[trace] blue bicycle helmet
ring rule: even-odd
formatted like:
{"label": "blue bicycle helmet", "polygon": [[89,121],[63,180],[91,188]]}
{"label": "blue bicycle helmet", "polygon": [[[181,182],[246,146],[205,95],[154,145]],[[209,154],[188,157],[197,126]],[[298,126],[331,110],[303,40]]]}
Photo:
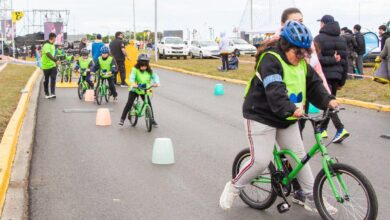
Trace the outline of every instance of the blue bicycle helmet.
{"label": "blue bicycle helmet", "polygon": [[101,46],[100,52],[103,54],[108,54],[109,52],[109,48],[107,46],[103,46],[102,48]]}
{"label": "blue bicycle helmet", "polygon": [[311,47],[311,45],[313,38],[310,31],[309,30],[306,26],[299,22],[291,20],[290,20],[285,23],[285,24],[281,31],[280,36],[286,39],[291,44],[300,48],[304,48],[306,49]]}

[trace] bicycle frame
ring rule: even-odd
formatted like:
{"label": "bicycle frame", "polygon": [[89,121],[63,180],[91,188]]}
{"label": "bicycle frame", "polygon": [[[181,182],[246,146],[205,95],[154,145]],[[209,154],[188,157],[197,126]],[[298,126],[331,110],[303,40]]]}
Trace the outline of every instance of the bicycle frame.
{"label": "bicycle frame", "polygon": [[108,89],[106,84],[103,82],[107,81],[107,79],[100,77],[99,78],[99,85],[98,89],[100,90],[102,96],[105,96],[106,94],[107,89]]}
{"label": "bicycle frame", "polygon": [[[146,108],[146,106],[150,106],[149,101],[149,94],[148,96],[146,89],[145,92],[143,103],[140,109],[136,109],[137,113],[136,111],[138,117],[142,117],[144,114],[144,112]],[[137,97],[138,100],[141,97]]]}
{"label": "bicycle frame", "polygon": [[[287,185],[294,179],[304,166],[316,153],[321,152],[322,157],[322,166],[332,190],[334,196],[338,202],[342,202],[345,200],[340,195],[336,189],[336,185],[332,178],[333,173],[328,166],[335,164],[337,162],[329,156],[326,147],[321,142],[322,139],[321,136],[320,126],[315,123],[311,120],[314,130],[316,142],[306,155],[301,161],[294,152],[288,149],[278,150],[275,144],[273,153],[275,165],[278,171],[283,171],[283,166],[281,156],[284,155],[289,155],[297,164],[295,168],[286,176],[282,179],[282,183],[285,187]],[[252,184],[257,182],[262,183],[272,183],[271,178],[267,177],[259,176],[252,180]],[[345,194],[345,195],[349,196],[348,190],[344,182],[339,174],[336,174],[339,182]]]}

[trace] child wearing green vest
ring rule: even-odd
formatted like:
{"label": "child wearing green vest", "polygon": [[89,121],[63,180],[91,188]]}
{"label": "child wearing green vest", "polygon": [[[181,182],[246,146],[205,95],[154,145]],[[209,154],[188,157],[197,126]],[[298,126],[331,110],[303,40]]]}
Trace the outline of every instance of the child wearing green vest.
{"label": "child wearing green vest", "polygon": [[[88,49],[84,48],[81,51],[81,56],[77,62],[75,68],[75,70],[80,72],[80,78],[82,77],[89,85],[92,90],[94,87],[94,85],[90,78],[91,78],[91,69],[92,69],[94,65],[93,64],[92,58],[88,57],[89,53]],[[79,80],[78,84],[79,82],[80,84],[80,79]]]}
{"label": "child wearing green vest", "polygon": [[[112,56],[109,55],[109,48],[106,46],[102,46],[101,51],[102,55],[99,57],[97,62],[94,67],[94,71],[95,73],[99,73],[99,78],[100,78],[102,74],[111,74],[111,76],[107,79],[109,83],[109,88],[114,98],[114,102],[118,101],[117,95],[118,96],[115,86],[115,81],[113,72],[114,73],[117,71],[116,64]],[[99,79],[96,87],[97,89],[99,86]],[[95,89],[95,93],[96,95],[96,91]]]}
{"label": "child wearing green vest", "polygon": [[65,52],[63,48],[63,45],[62,44],[58,44],[57,49],[55,51],[55,57],[59,60],[64,60],[65,58]]}
{"label": "child wearing green vest", "polygon": [[[140,86],[147,88],[152,87],[157,87],[160,85],[159,78],[157,74],[153,72],[149,64],[149,58],[147,54],[140,54],[138,57],[137,62],[132,71],[130,75],[130,84],[128,100],[124,109],[120,120],[119,125],[123,126],[126,116],[130,110],[136,98],[140,95],[143,100],[145,98],[144,91],[137,88]],[[152,109],[152,125],[156,128],[158,125],[154,118],[152,103],[149,98],[149,104]]]}
{"label": "child wearing green vest", "polygon": [[[333,96],[328,93],[318,75],[312,67],[305,62],[305,58],[310,57],[311,51],[312,36],[309,30],[299,22],[290,20],[286,22],[281,32],[279,41],[275,47],[268,48],[257,56],[256,72],[248,84],[243,105],[243,116],[245,120],[245,128],[250,150],[250,160],[233,179],[227,182],[220,198],[220,207],[225,210],[230,209],[235,198],[239,195],[240,191],[251,184],[251,180],[266,169],[273,158],[273,150],[276,143],[282,149],[290,149],[301,159],[306,156],[304,145],[301,137],[297,119],[304,115],[306,99],[321,109],[329,108],[333,109],[337,107],[338,103]],[[307,162],[297,177],[305,196],[305,210],[316,211],[313,196],[314,177],[310,166]],[[328,212],[336,213],[338,210],[325,201]],[[297,163],[292,159],[290,162],[294,168]]]}

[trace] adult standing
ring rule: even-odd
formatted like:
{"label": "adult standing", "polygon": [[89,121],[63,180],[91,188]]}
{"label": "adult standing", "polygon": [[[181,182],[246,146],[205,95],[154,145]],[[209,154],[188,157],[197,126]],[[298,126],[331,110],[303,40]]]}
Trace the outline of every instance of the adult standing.
{"label": "adult standing", "polygon": [[229,40],[226,36],[226,33],[224,32],[222,32],[220,36],[221,38],[219,44],[220,53],[222,61],[222,67],[221,71],[228,71],[228,66],[229,48]]}
{"label": "adult standing", "polygon": [[82,38],[80,44],[79,45],[79,49],[78,53],[81,54],[81,51],[82,49],[87,47],[87,38]]}
{"label": "adult standing", "polygon": [[[59,60],[58,62],[54,56],[55,50],[55,48],[54,43],[56,38],[56,34],[55,33],[51,33],[50,32],[48,41],[44,43],[42,50],[42,59],[41,63],[44,74],[45,79],[44,80],[44,86],[45,98],[47,99],[52,98],[56,98],[55,89],[56,84],[57,68],[56,64],[59,64]],[[50,95],[49,92],[48,85],[50,79]]]}
{"label": "adult standing", "polygon": [[102,38],[101,34],[97,34],[96,36],[96,40],[93,42],[92,47],[92,56],[95,64],[97,61],[99,56],[101,56],[101,52],[100,50],[104,45],[103,41],[102,43]]}
{"label": "adult standing", "polygon": [[354,69],[355,69],[357,54],[355,51],[356,46],[357,48],[357,43],[355,38],[351,30],[346,27],[343,27],[341,30],[341,36],[346,40],[347,44],[347,53],[348,73],[355,73]]}
{"label": "adult standing", "polygon": [[383,50],[385,43],[387,39],[388,38],[390,37],[390,33],[387,30],[387,29],[386,25],[380,25],[378,29],[379,35],[381,39],[381,51]]}
{"label": "adult standing", "polygon": [[354,27],[354,32],[357,44],[356,50],[355,50],[358,55],[357,60],[357,68],[359,72],[359,74],[363,75],[363,56],[366,50],[365,46],[365,42],[364,37],[361,33],[361,26],[358,24],[357,23]]}
{"label": "adult standing", "polygon": [[[314,40],[318,50],[318,57],[330,89],[332,95],[336,96],[337,90],[341,88],[345,83],[347,76],[347,44],[344,38],[340,37],[340,28],[338,22],[335,21],[333,16],[329,15],[324,15],[321,19],[321,27],[319,35],[316,36]],[[340,143],[349,136],[349,134],[340,120],[337,114],[332,114],[331,118],[333,123],[337,130],[336,134],[333,140],[333,143]],[[322,125],[322,137],[327,138],[327,127],[329,123],[329,118]]]}
{"label": "adult standing", "polygon": [[384,46],[381,52],[380,56],[382,60],[387,61],[387,71],[389,72],[387,72],[389,79],[390,77],[390,36],[388,39],[387,37],[385,44],[384,42]]}
{"label": "adult standing", "polygon": [[118,70],[115,75],[115,84],[117,84],[117,75],[119,70],[120,74],[121,82],[121,87],[126,87],[128,86],[125,80],[126,80],[125,57],[129,60],[130,60],[125,50],[125,47],[123,41],[123,33],[121,32],[116,32],[115,34],[115,38],[109,45],[111,53],[113,56],[117,64]]}

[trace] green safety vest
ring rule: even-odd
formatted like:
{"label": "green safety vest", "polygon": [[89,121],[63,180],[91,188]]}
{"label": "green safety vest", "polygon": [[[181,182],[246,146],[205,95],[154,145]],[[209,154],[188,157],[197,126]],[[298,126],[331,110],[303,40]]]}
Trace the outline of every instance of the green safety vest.
{"label": "green safety vest", "polygon": [[102,77],[105,77],[101,74],[103,74],[103,72],[110,72],[112,67],[111,64],[113,60],[114,59],[110,56],[106,58],[108,59],[105,60],[100,56],[98,59],[99,64],[100,68],[100,73]]}
{"label": "green safety vest", "polygon": [[[306,83],[307,69],[307,65],[306,60],[302,59],[297,66],[287,64],[281,57],[280,55],[273,51],[269,51],[262,54],[256,67],[256,71],[257,70],[263,58],[266,53],[271,54],[276,57],[282,66],[283,72],[283,82],[285,83],[288,94],[290,101],[294,103],[298,107],[302,107],[303,110],[305,109],[302,106],[306,103]],[[246,96],[250,88],[253,78],[258,77],[262,81],[260,74],[256,74],[248,83],[245,92],[245,96]],[[288,117],[287,120],[298,120],[294,117]]]}
{"label": "green safety vest", "polygon": [[92,58],[89,58],[85,59],[81,57],[80,59],[79,57],[79,65],[81,74],[84,76],[86,75],[86,71],[85,70],[89,68],[89,65],[91,61],[92,63]]}
{"label": "green safety vest", "polygon": [[64,50],[60,49],[57,49],[56,54],[57,55],[64,55],[65,53],[64,54]]}
{"label": "green safety vest", "polygon": [[[150,88],[150,83],[152,78],[152,74],[146,71],[143,71],[143,72],[136,68],[133,68],[132,72],[135,73],[135,82],[138,84],[146,84],[147,89],[149,86]],[[144,94],[144,90],[143,90],[136,88],[135,87],[135,92],[138,94]],[[131,90],[131,88],[128,89]]]}
{"label": "green safety vest", "polygon": [[68,62],[72,61],[73,57],[73,55],[66,55],[66,59]]}

